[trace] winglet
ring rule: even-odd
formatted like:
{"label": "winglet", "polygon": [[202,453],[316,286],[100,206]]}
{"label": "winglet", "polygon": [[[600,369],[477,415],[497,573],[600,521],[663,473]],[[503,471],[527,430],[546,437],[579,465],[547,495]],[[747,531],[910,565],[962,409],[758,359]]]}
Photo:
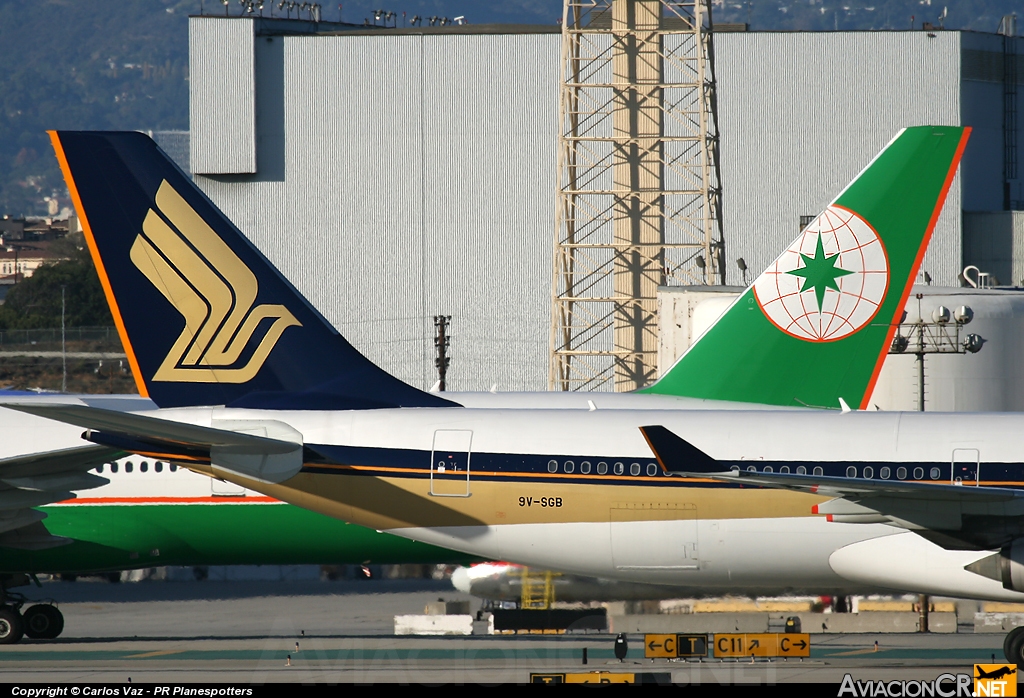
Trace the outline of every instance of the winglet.
{"label": "winglet", "polygon": [[664,472],[697,473],[716,473],[727,472],[728,468],[713,458],[664,427],[659,425],[639,427],[642,433]]}

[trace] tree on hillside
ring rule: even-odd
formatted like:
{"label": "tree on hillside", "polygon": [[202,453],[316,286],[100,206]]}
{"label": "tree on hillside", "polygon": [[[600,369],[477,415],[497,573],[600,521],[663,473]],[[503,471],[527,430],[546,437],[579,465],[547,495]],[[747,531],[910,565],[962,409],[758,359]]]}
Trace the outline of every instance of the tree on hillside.
{"label": "tree on hillside", "polygon": [[65,322],[68,327],[89,326],[113,326],[113,320],[91,258],[83,244],[76,244],[75,236],[67,236],[64,251],[70,258],[39,267],[33,274],[16,285],[8,292],[4,305],[0,306],[0,329],[19,329],[52,328],[61,326],[61,292],[63,286],[66,306]]}

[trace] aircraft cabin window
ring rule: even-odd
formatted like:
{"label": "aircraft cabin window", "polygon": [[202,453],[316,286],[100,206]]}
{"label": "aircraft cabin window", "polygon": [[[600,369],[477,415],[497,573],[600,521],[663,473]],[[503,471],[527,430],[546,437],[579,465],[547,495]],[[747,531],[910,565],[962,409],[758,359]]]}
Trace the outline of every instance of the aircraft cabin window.
{"label": "aircraft cabin window", "polygon": [[99,464],[101,465],[97,466],[96,471],[98,473],[102,473],[104,470],[104,466],[103,464]]}
{"label": "aircraft cabin window", "polygon": [[780,469],[780,473],[784,473],[786,474],[790,473],[790,469],[789,466],[781,466]]}
{"label": "aircraft cabin window", "polygon": [[557,461],[553,460],[549,460],[547,467],[549,473],[555,473],[558,469],[558,465]]}
{"label": "aircraft cabin window", "polygon": [[113,473],[117,473],[118,471],[118,462],[117,464],[116,462],[111,464],[111,472]]}
{"label": "aircraft cabin window", "polygon": [[865,466],[863,472],[863,477],[869,479],[873,479],[874,475],[873,467],[869,466]]}
{"label": "aircraft cabin window", "polygon": [[934,480],[938,480],[941,474],[940,470],[937,466],[930,469],[930,478]]}
{"label": "aircraft cabin window", "polygon": [[846,477],[851,478],[856,478],[857,474],[857,470],[855,466],[848,466],[846,473]]}
{"label": "aircraft cabin window", "polygon": [[806,467],[801,465],[797,467],[796,473],[801,475],[805,475],[807,472]]}
{"label": "aircraft cabin window", "polygon": [[813,474],[816,476],[820,476],[823,475],[823,468],[820,466],[815,466],[813,470]]}
{"label": "aircraft cabin window", "polygon": [[767,473],[771,473],[774,472],[772,466],[765,466],[763,470],[763,472]]}
{"label": "aircraft cabin window", "polygon": [[904,467],[899,467],[896,472],[897,479],[904,480],[907,478],[907,469]]}
{"label": "aircraft cabin window", "polygon": [[883,466],[880,470],[880,475],[881,479],[890,479],[891,469],[887,466]]}
{"label": "aircraft cabin window", "polygon": [[641,468],[639,463],[632,463],[630,467],[630,473],[632,476],[636,476],[640,475]]}
{"label": "aircraft cabin window", "polygon": [[655,476],[658,471],[657,465],[653,463],[649,463],[647,466],[647,476]]}
{"label": "aircraft cabin window", "polygon": [[163,465],[160,461],[156,462],[154,466],[155,472],[159,473],[163,471]]}
{"label": "aircraft cabin window", "polygon": [[603,462],[599,462],[597,466],[597,472],[599,475],[603,475],[607,473],[608,469],[607,463]]}
{"label": "aircraft cabin window", "polygon": [[133,472],[133,464],[130,460],[125,463],[125,473],[129,473]]}
{"label": "aircraft cabin window", "polygon": [[171,472],[175,472],[176,471],[178,466],[175,464],[173,463],[169,465],[169,469]]}
{"label": "aircraft cabin window", "polygon": [[920,467],[916,467],[914,470],[914,479],[919,480],[924,479],[924,470]]}
{"label": "aircraft cabin window", "polygon": [[730,470],[733,472],[738,473],[741,471],[740,470],[739,466],[734,465],[730,467]]}
{"label": "aircraft cabin window", "polygon": [[624,471],[624,464],[620,462],[616,462],[613,467],[613,471],[615,475],[623,475]]}
{"label": "aircraft cabin window", "polygon": [[748,472],[756,472],[756,467],[754,466],[748,466],[747,469]]}
{"label": "aircraft cabin window", "polygon": [[575,468],[574,461],[566,461],[564,464],[564,473],[573,473]]}
{"label": "aircraft cabin window", "polygon": [[140,471],[143,472],[147,472],[148,470],[148,463],[144,461],[140,464]]}
{"label": "aircraft cabin window", "polygon": [[583,461],[580,466],[580,470],[582,474],[589,474],[591,470],[591,465],[589,461]]}

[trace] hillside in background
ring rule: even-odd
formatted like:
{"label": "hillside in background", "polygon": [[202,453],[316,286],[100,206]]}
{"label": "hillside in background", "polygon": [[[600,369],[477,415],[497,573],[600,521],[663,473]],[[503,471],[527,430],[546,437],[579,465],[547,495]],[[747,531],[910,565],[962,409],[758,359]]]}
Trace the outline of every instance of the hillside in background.
{"label": "hillside in background", "polygon": [[[847,0],[714,0],[712,13],[716,22],[749,23],[752,30],[878,30],[909,29],[912,15],[917,29],[924,22],[939,24],[939,16],[947,9],[945,28],[995,32],[1001,16],[1021,11],[1020,3],[1008,0]],[[323,19],[336,22],[340,15],[345,22],[361,23],[366,19],[373,21],[373,10],[383,8],[395,11],[397,26],[417,15],[424,17],[438,16],[452,18],[463,15],[470,23],[506,23],[557,24],[562,16],[562,2],[558,0],[509,0],[501,3],[448,0],[421,0],[402,3],[376,0],[343,3],[341,12],[336,4],[324,4]]]}
{"label": "hillside in background", "polygon": [[[47,197],[56,197],[59,209],[71,205],[45,133],[48,129],[88,129],[184,130],[188,128],[188,86],[187,17],[191,13],[223,14],[225,6],[217,0],[106,0],[95,2],[44,0],[30,3],[0,0],[0,159],[0,215],[47,215]],[[960,0],[944,4],[942,0],[851,0],[839,3],[819,0],[753,0],[746,2],[727,1],[714,7],[714,18],[720,22],[747,22],[753,30],[853,30],[910,29],[912,16],[918,29],[923,21],[936,23],[946,7],[945,27],[994,32],[1002,16],[1018,9],[1012,0]],[[394,23],[401,27],[415,17],[464,17],[471,23],[519,23],[555,25],[561,17],[561,0],[509,0],[498,4],[458,0],[413,0],[404,3],[370,0],[341,4],[323,3],[322,18],[327,21],[372,22],[374,8],[396,11]],[[264,15],[283,15],[276,2],[265,2]],[[238,0],[232,0],[226,8],[234,16],[244,11]]]}
{"label": "hillside in background", "polygon": [[61,208],[70,204],[45,130],[52,129],[188,129],[187,36],[187,14],[198,9],[199,3],[173,0],[126,0],[77,3],[71,0],[45,0],[29,3],[0,0],[0,161],[0,213],[16,215],[46,215],[44,197],[56,194]]}

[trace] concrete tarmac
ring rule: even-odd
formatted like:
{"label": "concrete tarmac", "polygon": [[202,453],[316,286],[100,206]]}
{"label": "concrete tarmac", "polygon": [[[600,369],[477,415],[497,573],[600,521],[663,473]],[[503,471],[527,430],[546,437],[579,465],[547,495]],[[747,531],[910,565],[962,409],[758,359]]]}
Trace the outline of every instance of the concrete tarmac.
{"label": "concrete tarmac", "polygon": [[[49,583],[29,596],[55,598],[65,616],[66,632],[56,641],[31,641],[0,648],[0,681],[10,683],[146,682],[161,683],[202,682],[264,683],[281,682],[347,683],[380,682],[445,684],[527,682],[531,672],[668,672],[680,684],[822,682],[839,684],[848,672],[857,680],[932,680],[944,673],[971,673],[974,663],[1002,662],[1002,636],[965,634],[923,635],[811,635],[811,657],[802,661],[676,661],[643,659],[642,636],[631,636],[629,656],[621,663],[613,657],[613,635],[597,634],[499,636],[450,638],[393,636],[393,618],[395,614],[420,613],[429,601],[466,599],[446,582],[373,580],[326,582],[235,582]],[[583,648],[587,648],[588,665],[582,665]]]}

